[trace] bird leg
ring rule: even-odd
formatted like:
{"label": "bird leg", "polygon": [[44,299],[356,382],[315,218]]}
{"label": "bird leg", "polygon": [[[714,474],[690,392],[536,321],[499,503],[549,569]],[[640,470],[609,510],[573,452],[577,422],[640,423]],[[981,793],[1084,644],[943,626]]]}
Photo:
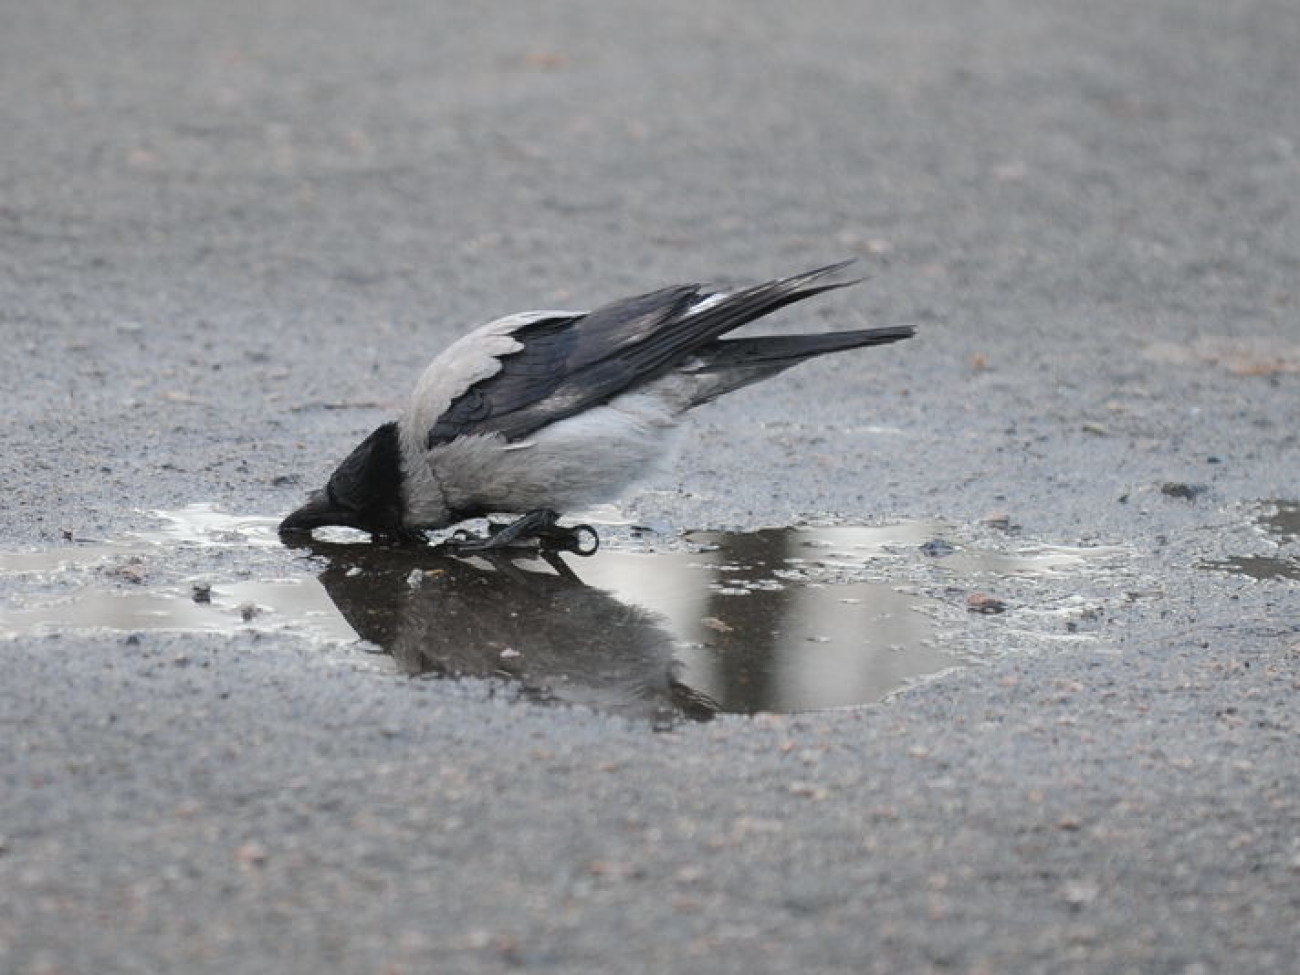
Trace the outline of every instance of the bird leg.
{"label": "bird leg", "polygon": [[503,526],[489,526],[488,537],[476,537],[460,531],[445,543],[457,555],[485,554],[520,548],[536,548],[545,552],[567,551],[584,556],[593,555],[599,546],[599,538],[592,526],[580,525],[569,528],[558,524],[558,513],[550,509],[536,509]]}

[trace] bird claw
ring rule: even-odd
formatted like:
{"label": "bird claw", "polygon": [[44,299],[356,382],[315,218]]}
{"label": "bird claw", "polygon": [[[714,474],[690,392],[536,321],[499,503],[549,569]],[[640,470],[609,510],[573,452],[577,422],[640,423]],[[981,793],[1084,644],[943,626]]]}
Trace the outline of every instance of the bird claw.
{"label": "bird claw", "polygon": [[[559,552],[569,552],[584,557],[594,555],[599,548],[600,541],[597,533],[591,525],[580,524],[572,527],[554,526],[544,532],[539,532],[537,536],[542,551]],[[589,545],[583,543],[589,541]]]}
{"label": "bird claw", "polygon": [[559,526],[556,512],[544,508],[524,515],[515,521],[505,525],[489,525],[488,536],[477,536],[463,529],[456,531],[443,545],[454,555],[491,555],[516,550],[543,553],[569,552],[584,557],[593,555],[599,549],[599,536],[593,527],[584,524],[571,527]]}

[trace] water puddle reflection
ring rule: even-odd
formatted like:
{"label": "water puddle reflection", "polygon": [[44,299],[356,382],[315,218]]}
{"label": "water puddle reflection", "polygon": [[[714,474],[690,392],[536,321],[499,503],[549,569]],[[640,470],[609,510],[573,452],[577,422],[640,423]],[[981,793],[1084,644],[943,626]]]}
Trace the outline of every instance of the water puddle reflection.
{"label": "water puddle reflection", "polygon": [[1300,502],[1275,500],[1262,503],[1264,507],[1255,521],[1256,528],[1275,549],[1275,554],[1239,556],[1203,562],[1201,568],[1227,572],[1260,580],[1283,579],[1300,580],[1300,517]]}
{"label": "water puddle reflection", "polygon": [[803,527],[739,533],[695,533],[658,551],[628,534],[590,558],[496,562],[445,557],[433,549],[399,550],[318,540],[302,553],[317,576],[152,586],[130,573],[142,550],[194,545],[239,549],[278,545],[272,519],[236,518],[196,505],[177,513],[160,513],[162,531],[114,542],[68,546],[43,552],[0,554],[0,579],[34,578],[43,583],[0,603],[0,636],[96,628],[133,632],[155,629],[194,632],[285,631],[327,642],[365,640],[406,675],[503,679],[527,699],[582,704],[629,714],[709,717],[716,713],[792,712],[854,706],[880,700],[910,681],[963,664],[952,624],[954,600],[916,582],[919,573],[947,582],[938,592],[963,592],[993,579],[1066,577],[1119,550],[1032,547],[1009,553],[950,543],[940,523],[919,522],[877,527]]}
{"label": "water puddle reflection", "polygon": [[349,546],[314,545],[314,553],[327,561],[319,581],[356,633],[390,653],[404,673],[455,676],[511,676],[536,697],[625,709],[645,704],[672,704],[699,717],[712,712],[800,711],[855,705],[880,699],[910,679],[956,665],[959,660],[937,648],[926,597],[904,595],[881,583],[817,584],[778,575],[799,545],[802,532],[709,535],[707,551],[635,553],[606,549],[591,559],[567,559],[563,574],[540,562],[499,565]]}

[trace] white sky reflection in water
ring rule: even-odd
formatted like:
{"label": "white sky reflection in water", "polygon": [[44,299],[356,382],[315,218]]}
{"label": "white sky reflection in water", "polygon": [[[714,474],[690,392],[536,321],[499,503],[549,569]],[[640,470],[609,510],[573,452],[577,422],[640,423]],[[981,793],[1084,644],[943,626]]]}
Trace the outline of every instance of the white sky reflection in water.
{"label": "white sky reflection in water", "polygon": [[156,514],[162,529],[101,543],[73,544],[35,553],[0,553],[0,581],[39,574],[62,584],[0,600],[0,636],[86,630],[202,632],[280,631],[334,644],[364,637],[393,656],[401,672],[475,677],[513,677],[539,697],[623,709],[631,700],[679,699],[683,687],[721,712],[798,711],[857,705],[881,699],[907,682],[963,663],[961,640],[952,639],[964,617],[922,577],[971,590],[1016,577],[1065,577],[1124,554],[1122,550],[1036,546],[1010,552],[950,545],[939,559],[917,555],[922,545],[951,533],[938,521],[864,527],[809,527],[687,535],[692,551],[621,551],[608,545],[592,558],[564,557],[575,578],[562,578],[539,561],[523,561],[507,573],[481,563],[439,558],[432,550],[396,551],[354,543],[320,541],[305,564],[319,575],[257,580],[208,576],[209,601],[196,600],[193,585],[154,586],[131,576],[133,559],[146,555],[156,563],[178,545],[238,549],[279,545],[274,519],[226,515],[205,504]]}

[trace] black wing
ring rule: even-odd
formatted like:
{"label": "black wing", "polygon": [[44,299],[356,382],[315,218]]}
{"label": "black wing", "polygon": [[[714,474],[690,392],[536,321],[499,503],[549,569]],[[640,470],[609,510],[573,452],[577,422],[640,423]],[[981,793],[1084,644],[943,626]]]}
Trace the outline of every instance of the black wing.
{"label": "black wing", "polygon": [[546,399],[563,378],[567,361],[579,339],[577,325],[584,315],[540,319],[515,331],[512,336],[522,344],[522,349],[500,358],[501,369],[490,378],[474,383],[440,415],[428,433],[428,446],[449,442],[462,434],[495,429],[487,426],[495,417],[509,415]]}
{"label": "black wing", "polygon": [[855,282],[820,283],[821,279],[847,266],[847,262],[749,288],[714,300],[697,285],[677,286],[614,302],[580,316],[544,319],[523,326],[512,335],[523,347],[501,358],[501,371],[470,386],[437,420],[427,436],[430,448],[465,434],[498,432],[513,441],[659,377],[721,335],[794,302]]}

